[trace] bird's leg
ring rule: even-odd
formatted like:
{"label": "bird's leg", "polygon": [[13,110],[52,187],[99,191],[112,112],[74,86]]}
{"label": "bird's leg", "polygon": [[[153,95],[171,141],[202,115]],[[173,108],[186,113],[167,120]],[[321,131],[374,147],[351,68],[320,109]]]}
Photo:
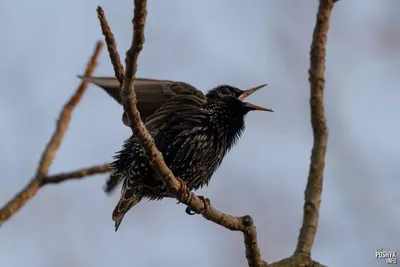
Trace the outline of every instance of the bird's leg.
{"label": "bird's leg", "polygon": [[[201,214],[202,214],[206,213],[210,204],[210,200],[209,199],[204,197],[205,196],[198,196],[199,199],[203,201],[203,208],[200,213]],[[188,215],[195,215],[196,213],[192,211],[188,206],[185,211]]]}
{"label": "bird's leg", "polygon": [[189,190],[188,189],[186,182],[179,177],[177,177],[175,178],[179,181],[180,185],[180,195],[183,197],[185,197],[188,193]]}
{"label": "bird's leg", "polygon": [[[179,177],[177,175],[176,178],[180,184],[179,194],[181,197],[181,198],[185,199],[190,192],[188,189],[186,182]],[[176,197],[169,193],[169,195],[167,197],[175,198]],[[180,204],[182,202],[180,201],[176,204]]]}
{"label": "bird's leg", "polygon": [[207,212],[208,210],[208,208],[210,204],[210,199],[206,198],[203,196],[198,196],[203,202],[203,211],[202,209],[201,214],[203,214]]}

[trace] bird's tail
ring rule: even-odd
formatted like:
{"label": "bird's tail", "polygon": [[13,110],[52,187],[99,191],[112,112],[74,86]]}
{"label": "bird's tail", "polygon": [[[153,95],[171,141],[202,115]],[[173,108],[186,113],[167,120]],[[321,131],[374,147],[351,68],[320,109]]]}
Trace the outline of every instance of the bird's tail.
{"label": "bird's tail", "polygon": [[106,182],[106,183],[103,188],[104,192],[108,194],[112,193],[117,186],[123,180],[123,176],[119,173],[115,172],[111,173],[111,174]]}
{"label": "bird's tail", "polygon": [[112,214],[112,218],[115,222],[115,231],[117,231],[119,227],[126,212],[138,203],[140,202],[143,197],[138,195],[135,189],[131,187],[132,188],[123,188],[123,191],[120,199]]}

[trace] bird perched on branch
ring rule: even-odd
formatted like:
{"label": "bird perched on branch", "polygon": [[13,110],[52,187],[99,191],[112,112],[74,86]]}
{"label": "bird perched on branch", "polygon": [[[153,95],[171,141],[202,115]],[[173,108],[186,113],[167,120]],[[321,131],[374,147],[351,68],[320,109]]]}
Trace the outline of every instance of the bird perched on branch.
{"label": "bird perched on branch", "polygon": [[[227,85],[219,86],[211,90],[205,95],[194,87],[186,83],[161,80],[141,79],[135,79],[134,83],[137,96],[137,104],[143,121],[153,137],[156,145],[163,155],[164,161],[181,183],[190,190],[196,190],[208,184],[213,174],[220,165],[225,155],[237,141],[245,127],[244,118],[247,113],[254,110],[273,111],[244,101],[244,99],[265,85],[258,86],[248,90],[243,90]],[[143,149],[133,135],[125,141],[122,151],[117,152],[112,165],[113,170],[105,188],[105,192],[110,192],[119,182],[123,182],[121,197],[119,202],[114,210],[112,217],[115,223],[116,232],[126,212],[144,198],[152,200],[159,200],[165,197],[172,197],[160,178],[154,170]],[[82,78],[103,88],[111,96],[120,103],[119,84],[115,78],[82,77]],[[129,121],[123,117],[124,124],[129,125]]]}

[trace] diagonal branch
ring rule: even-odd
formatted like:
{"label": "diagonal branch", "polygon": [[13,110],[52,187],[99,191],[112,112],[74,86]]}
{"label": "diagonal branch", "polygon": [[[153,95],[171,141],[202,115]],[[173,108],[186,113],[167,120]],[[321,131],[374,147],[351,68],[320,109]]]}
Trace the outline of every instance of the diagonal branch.
{"label": "diagonal branch", "polygon": [[[71,118],[72,111],[79,102],[85,92],[88,85],[87,82],[82,81],[75,93],[71,98],[64,106],[57,121],[56,129],[46,147],[43,153],[34,178],[11,200],[2,208],[0,210],[0,225],[2,224],[18,211],[21,207],[35,195],[41,186],[43,178],[47,176],[51,164],[62,141]],[[85,76],[90,76],[93,72],[97,64],[97,59],[103,46],[103,42],[97,42],[95,50],[88,64],[85,72]]]}
{"label": "diagonal branch", "polygon": [[[80,179],[97,174],[107,173],[111,171],[110,163],[107,164],[97,165],[69,172],[61,173],[54,175],[43,177],[39,180],[40,179],[32,179],[31,183],[30,183],[16,196],[20,196],[23,192],[24,195],[30,195],[32,198],[40,188],[48,184],[56,184],[71,180]],[[3,216],[7,215],[6,211],[7,211],[5,206],[4,208],[0,210],[0,215]],[[29,200],[28,198],[24,203],[20,204],[22,202],[14,202],[13,206],[14,205],[22,205],[18,207],[21,208],[23,204]],[[3,222],[8,219],[6,217]],[[8,205],[12,202],[11,202],[6,205]],[[34,186],[32,185],[34,182]],[[14,213],[17,211],[16,209]],[[2,215],[4,211],[4,215]]]}
{"label": "diagonal branch", "polygon": [[[126,69],[121,90],[121,96],[125,112],[129,119],[132,131],[146,152],[147,157],[152,161],[154,170],[158,173],[169,190],[179,201],[185,204],[192,210],[209,220],[233,231],[242,231],[244,236],[246,251],[246,256],[249,266],[263,266],[267,264],[261,259],[256,236],[256,229],[250,216],[238,217],[227,215],[217,210],[190,191],[182,192],[180,183],[173,174],[164,161],[162,155],[155,145],[154,141],[141,119],[140,114],[137,108],[137,101],[134,88],[134,81],[137,70],[137,61],[145,40],[144,35],[144,28],[146,20],[147,10],[147,0],[134,0],[135,5],[133,23],[133,37],[131,46],[126,54]],[[106,41],[109,47],[113,47],[116,42],[106,37]],[[115,61],[115,57],[110,57],[114,67],[118,65]],[[101,17],[105,20],[105,16]],[[108,37],[113,35],[109,34]]]}
{"label": "diagonal branch", "polygon": [[310,54],[310,60],[309,79],[311,92],[310,93],[311,122],[314,136],[314,143],[312,151],[308,181],[305,193],[305,199],[303,223],[300,232],[296,252],[310,255],[312,246],[314,241],[317,229],[322,190],[323,186],[323,178],[325,162],[325,156],[327,148],[328,138],[328,131],[325,118],[324,105],[324,89],[325,81],[324,77],[325,69],[325,61],[327,37],[331,12],[335,1],[333,0],[320,0],[316,23],[313,35]]}

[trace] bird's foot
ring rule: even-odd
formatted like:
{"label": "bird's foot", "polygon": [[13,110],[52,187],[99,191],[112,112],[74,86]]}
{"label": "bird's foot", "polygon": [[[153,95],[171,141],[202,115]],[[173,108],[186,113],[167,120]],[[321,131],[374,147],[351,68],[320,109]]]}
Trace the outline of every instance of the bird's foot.
{"label": "bird's foot", "polygon": [[195,215],[196,213],[192,211],[188,206],[185,210],[186,214],[191,215]]}
{"label": "bird's foot", "polygon": [[[180,184],[179,195],[180,193],[181,199],[185,199],[190,195],[190,191],[188,189],[186,182],[179,177],[177,175],[176,178]],[[177,204],[180,204],[181,202],[182,201],[178,201]]]}
{"label": "bird's foot", "polygon": [[[199,199],[203,201],[203,208],[200,212],[200,214],[205,214],[207,211],[210,204],[210,200],[209,199],[204,197],[205,196],[198,196]],[[185,211],[188,215],[195,215],[196,213],[197,212],[193,212],[188,206]]]}
{"label": "bird's foot", "polygon": [[203,202],[203,208],[201,212],[201,214],[205,214],[207,212],[210,205],[210,199],[206,198],[203,196],[198,196]]}

